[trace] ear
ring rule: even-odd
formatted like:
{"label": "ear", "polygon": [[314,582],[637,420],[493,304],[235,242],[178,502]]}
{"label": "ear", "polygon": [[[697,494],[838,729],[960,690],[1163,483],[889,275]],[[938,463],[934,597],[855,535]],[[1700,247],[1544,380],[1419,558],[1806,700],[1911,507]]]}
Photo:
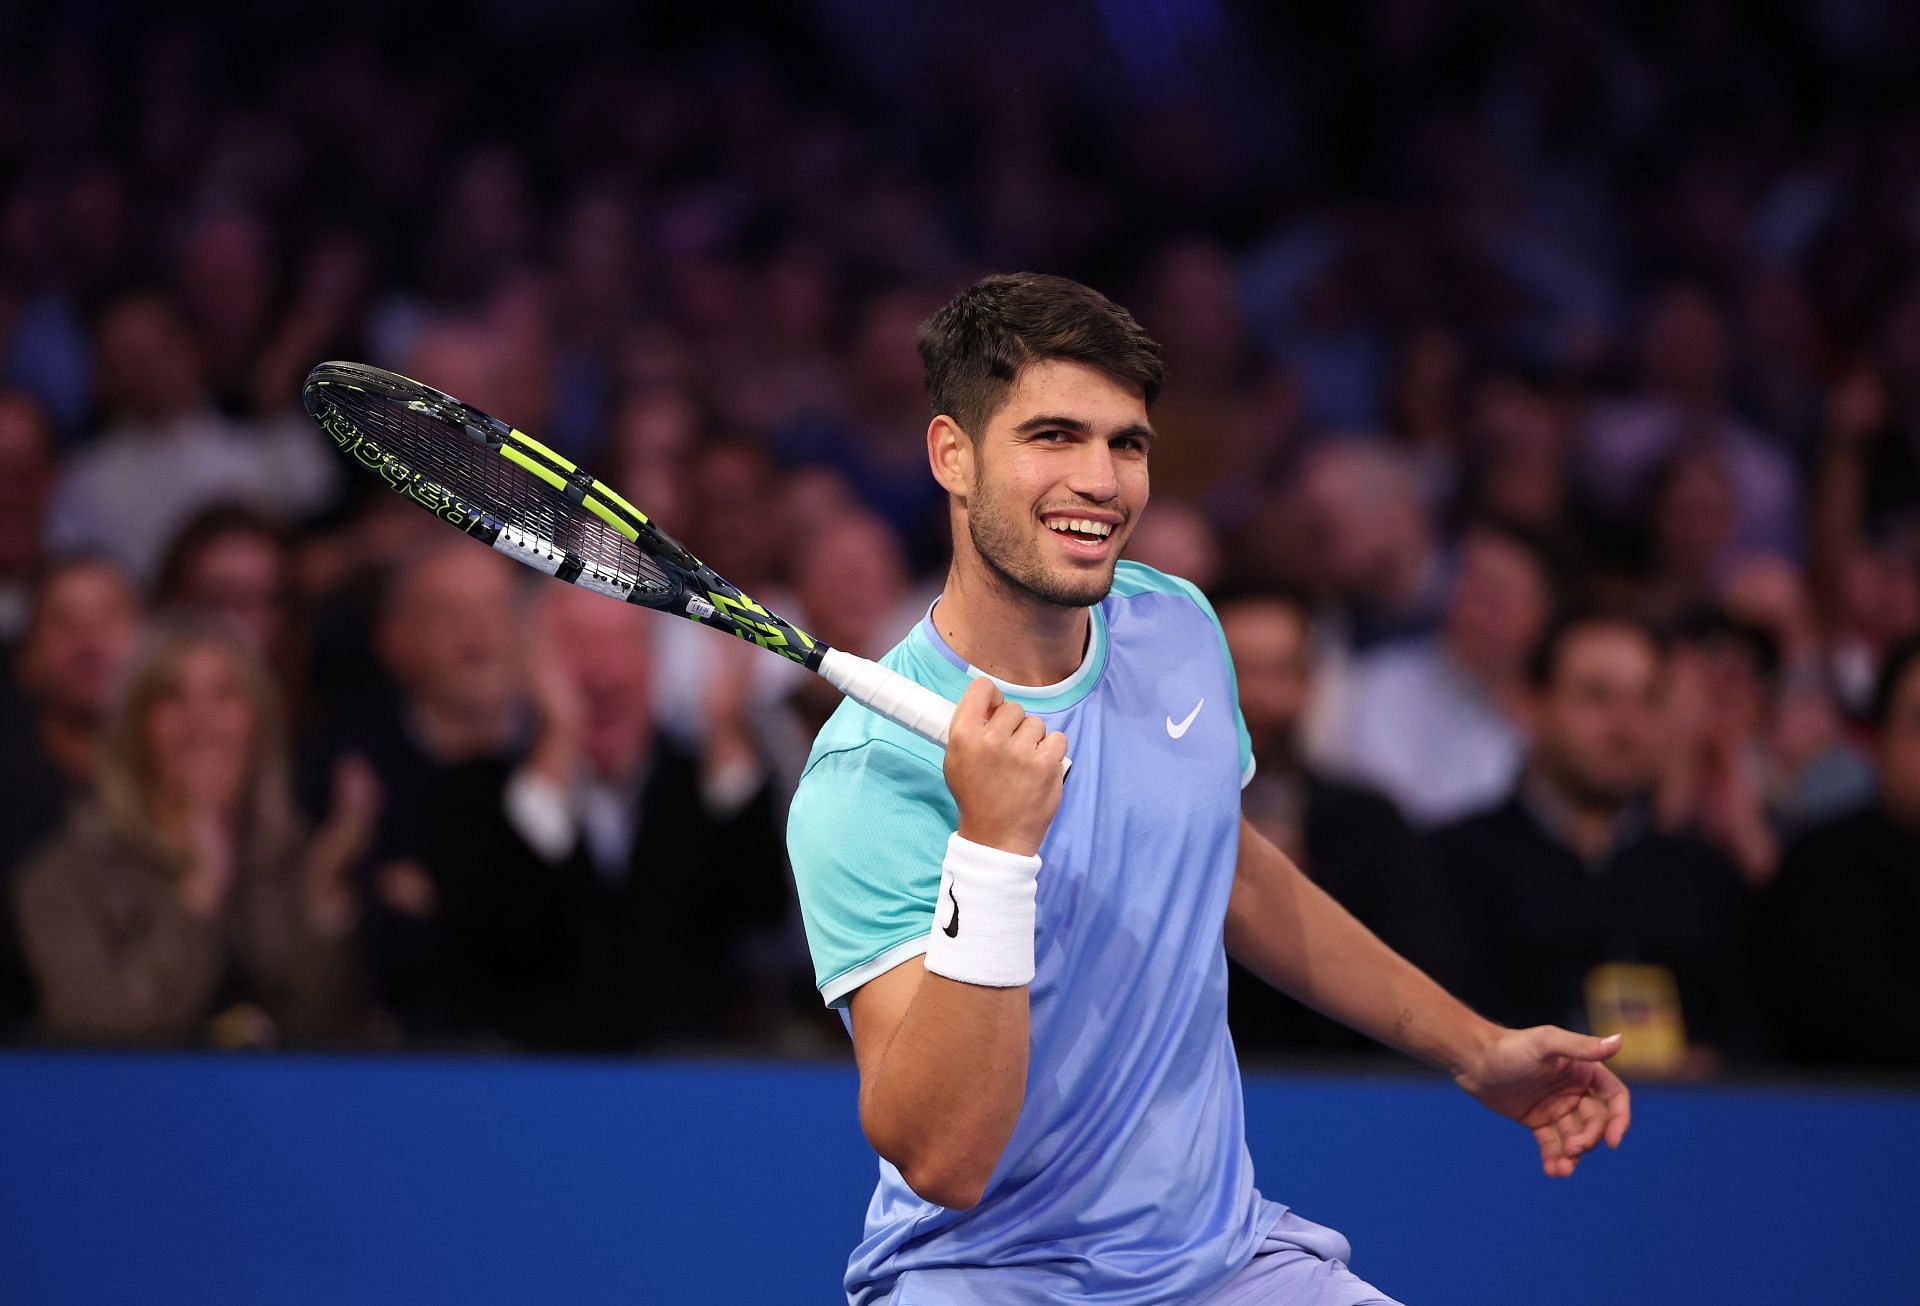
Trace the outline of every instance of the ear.
{"label": "ear", "polygon": [[966,433],[948,415],[942,414],[933,418],[926,433],[930,467],[935,480],[950,494],[964,498],[973,486],[976,450]]}

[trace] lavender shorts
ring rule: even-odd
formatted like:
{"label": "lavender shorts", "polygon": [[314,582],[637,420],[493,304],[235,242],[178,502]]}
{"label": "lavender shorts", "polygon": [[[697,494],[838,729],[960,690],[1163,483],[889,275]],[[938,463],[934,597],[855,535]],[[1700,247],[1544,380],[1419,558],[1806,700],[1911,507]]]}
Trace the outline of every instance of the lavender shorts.
{"label": "lavender shorts", "polygon": [[1257,1248],[1253,1260],[1229,1281],[1191,1306],[1401,1306],[1396,1301],[1353,1274],[1345,1264],[1352,1251],[1348,1240],[1336,1231],[1309,1221],[1287,1211]]}

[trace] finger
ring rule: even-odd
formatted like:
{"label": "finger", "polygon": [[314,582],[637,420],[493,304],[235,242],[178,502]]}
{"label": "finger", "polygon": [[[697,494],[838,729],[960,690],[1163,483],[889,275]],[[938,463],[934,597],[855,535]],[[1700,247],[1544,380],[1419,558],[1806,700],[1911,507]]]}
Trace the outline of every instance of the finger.
{"label": "finger", "polygon": [[1039,745],[1040,751],[1047,759],[1056,763],[1065,759],[1069,746],[1069,742],[1066,735],[1059,731],[1049,731]]}
{"label": "finger", "polygon": [[1540,1148],[1543,1173],[1549,1177],[1565,1177],[1572,1173],[1571,1164],[1564,1155],[1561,1139],[1553,1127],[1542,1125],[1533,1131]]}
{"label": "finger", "polygon": [[1010,701],[1002,701],[992,712],[986,724],[985,732],[988,737],[1006,739],[1010,739],[1027,716],[1018,704]]}
{"label": "finger", "polygon": [[1047,732],[1045,723],[1041,718],[1034,716],[1026,716],[1017,726],[1013,735],[1015,741],[1037,749],[1044,740]]}
{"label": "finger", "polygon": [[1607,1121],[1607,1111],[1605,1105],[1596,1098],[1590,1095],[1582,1097],[1576,1108],[1577,1128],[1568,1142],[1568,1150],[1576,1156],[1585,1154],[1599,1142]]}
{"label": "finger", "polygon": [[1555,1118],[1553,1126],[1560,1140],[1562,1156],[1571,1161],[1576,1161],[1584,1149],[1578,1147],[1578,1136],[1580,1132],[1580,1121],[1576,1112],[1570,1111]]}
{"label": "finger", "polygon": [[1593,1093],[1607,1106],[1607,1119],[1605,1138],[1610,1149],[1618,1147],[1629,1127],[1631,1118],[1630,1093],[1625,1084],[1610,1070],[1599,1066]]}
{"label": "finger", "polygon": [[985,677],[977,677],[968,684],[960,699],[950,723],[950,734],[977,734],[983,731],[992,713],[1003,699],[998,687]]}
{"label": "finger", "polygon": [[1618,1033],[1603,1037],[1577,1034],[1555,1026],[1543,1026],[1534,1031],[1537,1037],[1536,1046],[1545,1053],[1565,1056],[1584,1061],[1602,1061],[1615,1055],[1619,1050],[1621,1039]]}

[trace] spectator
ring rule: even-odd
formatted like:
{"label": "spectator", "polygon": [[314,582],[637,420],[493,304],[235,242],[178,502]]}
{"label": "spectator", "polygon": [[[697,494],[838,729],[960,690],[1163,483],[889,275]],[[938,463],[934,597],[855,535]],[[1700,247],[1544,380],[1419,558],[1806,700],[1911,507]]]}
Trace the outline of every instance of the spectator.
{"label": "spectator", "polygon": [[[27,623],[34,571],[39,560],[42,522],[55,473],[52,433],[41,405],[24,391],[0,389],[0,657],[16,651]],[[0,687],[0,723],[12,714],[5,702],[13,686]]]}
{"label": "spectator", "polygon": [[1668,1070],[1704,1072],[1717,1054],[1751,1054],[1760,1039],[1750,955],[1751,900],[1733,866],[1711,846],[1686,834],[1661,832],[1646,808],[1659,765],[1663,653],[1648,629],[1631,620],[1587,615],[1556,625],[1542,641],[1531,666],[1533,743],[1525,773],[1501,805],[1436,832],[1433,850],[1451,908],[1448,930],[1459,968],[1453,984],[1463,998],[1497,1021],[1521,1026],[1564,1020],[1573,1028],[1594,1029],[1589,993],[1608,963],[1662,967],[1671,975],[1690,1054]]}
{"label": "spectator", "polygon": [[[1329,778],[1306,763],[1300,750],[1300,730],[1312,687],[1308,609],[1304,600],[1280,591],[1224,601],[1217,609],[1237,675],[1241,711],[1250,736],[1256,768],[1241,800],[1248,818],[1315,882],[1400,953],[1421,962],[1432,953],[1425,930],[1432,920],[1432,884],[1419,842],[1391,802],[1377,791]],[[1240,1053],[1315,1050],[1355,1053],[1376,1051],[1380,1045],[1306,1008],[1231,963],[1230,1024]]]}
{"label": "spectator", "polygon": [[0,806],[0,1036],[27,1018],[33,1006],[33,989],[12,911],[12,888],[20,863],[61,824],[76,799],[90,791],[95,777],[100,734],[111,693],[136,637],[140,616],[137,596],[119,568],[100,560],[74,559],[48,569],[35,590],[15,668],[23,712],[8,721],[0,738],[0,783],[8,797]]}
{"label": "spectator", "polygon": [[1553,570],[1544,545],[1519,530],[1487,520],[1470,527],[1462,540],[1458,577],[1440,634],[1380,649],[1358,662],[1346,691],[1347,720],[1341,758],[1354,775],[1382,788],[1417,825],[1430,826],[1463,816],[1498,800],[1513,784],[1525,750],[1524,685],[1527,658],[1551,617],[1555,593]]}
{"label": "spectator", "polygon": [[1779,444],[1751,427],[1733,409],[1726,395],[1731,358],[1723,313],[1700,286],[1678,282],[1662,288],[1650,301],[1641,342],[1641,389],[1636,395],[1595,406],[1584,440],[1584,480],[1604,510],[1631,519],[1636,501],[1659,469],[1686,455],[1712,456],[1729,482],[1734,522],[1732,541],[1743,550],[1797,555],[1802,544],[1794,527],[1798,497],[1792,466]]}
{"label": "spectator", "polygon": [[1435,526],[1423,502],[1417,474],[1405,455],[1374,439],[1325,442],[1309,452],[1295,479],[1296,510],[1306,534],[1296,542],[1310,587],[1338,601],[1353,650],[1364,652],[1387,641],[1427,635],[1439,626],[1451,586],[1450,569],[1437,540]]}
{"label": "spectator", "polygon": [[133,663],[101,750],[98,801],[86,807],[20,873],[15,895],[22,936],[40,995],[39,1028],[51,1038],[93,1041],[258,1043],[358,1034],[361,1010],[350,934],[358,909],[347,872],[371,829],[377,791],[364,768],[344,767],[337,777],[330,819],[316,835],[306,836],[294,814],[288,787],[286,748],[271,682],[251,651],[229,634],[185,627],[161,634]]}
{"label": "spectator", "polygon": [[98,440],[67,463],[56,486],[46,528],[49,547],[58,552],[99,551],[117,559],[143,580],[152,576],[166,541],[197,509],[233,497],[294,515],[319,508],[330,497],[340,474],[337,461],[308,430],[294,427],[258,431],[229,425],[213,408],[201,381],[193,341],[175,308],[160,296],[134,291],[114,301],[103,314],[98,332],[102,395],[111,423]]}
{"label": "spectator", "polygon": [[291,721],[301,721],[306,689],[305,636],[295,604],[291,533],[273,519],[241,503],[215,504],[192,517],[171,541],[162,557],[155,586],[155,605],[162,616],[177,614],[223,624],[263,658],[275,676]]}
{"label": "spectator", "polygon": [[1911,640],[1889,653],[1873,705],[1880,775],[1878,797],[1866,807],[1810,832],[1792,847],[1766,899],[1768,991],[1790,1056],[1805,1063],[1833,1066],[1920,1069],[1920,950],[1913,945],[1920,923],[1920,711],[1920,640]]}
{"label": "spectator", "polygon": [[709,1041],[754,1032],[756,984],[743,963],[746,939],[781,922],[790,901],[767,770],[756,749],[745,696],[748,649],[728,642],[709,650],[719,669],[710,681],[703,753],[691,756],[657,730],[648,704],[653,618],[576,589],[556,588],[542,597],[530,670],[541,723],[533,748],[516,766],[488,757],[449,769],[427,798],[434,840],[426,856],[439,890],[446,970],[460,1020],[469,1028],[537,1047],[630,1048],[670,1040]]}
{"label": "spectator", "polygon": [[441,531],[442,541],[406,561],[391,582],[377,620],[375,644],[395,692],[354,703],[351,715],[324,723],[303,761],[302,796],[309,813],[323,811],[328,779],[343,758],[360,756],[371,766],[384,799],[365,861],[357,869],[366,905],[365,941],[376,997],[407,1029],[425,1033],[443,1028],[450,1018],[438,953],[438,896],[428,853],[442,833],[427,815],[432,794],[451,769],[464,763],[511,760],[523,749],[517,638],[519,571],[512,562]]}
{"label": "spectator", "polygon": [[5,754],[3,783],[9,798],[0,811],[0,867],[12,867],[61,822],[72,798],[90,792],[96,777],[102,729],[121,670],[137,641],[142,609],[132,585],[118,566],[102,559],[75,558],[53,564],[40,580],[18,661],[18,677],[32,714],[24,737],[12,741]]}

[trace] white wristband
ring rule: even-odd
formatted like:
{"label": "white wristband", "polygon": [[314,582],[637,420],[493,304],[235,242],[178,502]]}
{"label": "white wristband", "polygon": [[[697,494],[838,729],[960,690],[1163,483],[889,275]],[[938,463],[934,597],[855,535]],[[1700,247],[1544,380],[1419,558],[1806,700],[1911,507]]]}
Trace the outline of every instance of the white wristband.
{"label": "white wristband", "polygon": [[1042,864],[1039,856],[1024,856],[974,843],[955,834],[950,836],[925,963],[926,970],[960,982],[991,987],[1012,987],[1030,984],[1035,974],[1034,930],[1037,875]]}

